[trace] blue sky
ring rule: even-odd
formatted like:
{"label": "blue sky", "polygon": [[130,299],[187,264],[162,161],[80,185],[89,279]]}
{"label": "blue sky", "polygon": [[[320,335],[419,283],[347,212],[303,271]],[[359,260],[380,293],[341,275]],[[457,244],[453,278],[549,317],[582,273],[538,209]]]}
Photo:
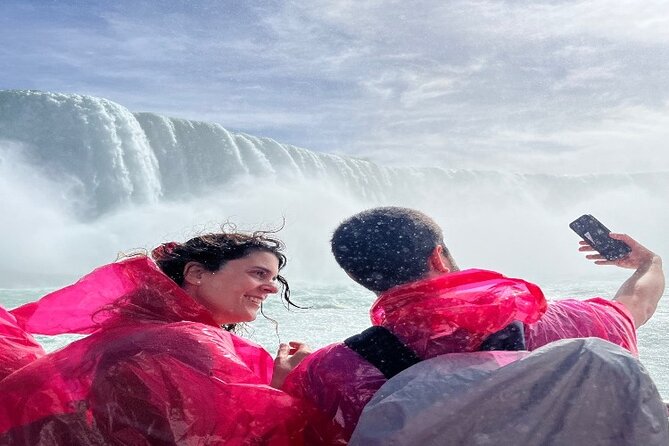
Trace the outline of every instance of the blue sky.
{"label": "blue sky", "polygon": [[315,150],[365,157],[386,165],[417,165],[556,173],[570,173],[669,170],[666,142],[669,138],[669,1],[427,1],[417,2],[395,1],[50,1],[4,0],[0,4],[0,89],[35,89],[102,96],[136,111],[149,111],[180,117],[218,122],[225,127]]}

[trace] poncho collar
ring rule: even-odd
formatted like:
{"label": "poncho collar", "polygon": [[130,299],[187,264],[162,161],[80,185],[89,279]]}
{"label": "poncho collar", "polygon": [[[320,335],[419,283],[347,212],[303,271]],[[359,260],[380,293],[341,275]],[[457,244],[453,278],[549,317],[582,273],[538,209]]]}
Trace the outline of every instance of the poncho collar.
{"label": "poncho collar", "polygon": [[384,326],[392,331],[419,355],[424,359],[438,354],[476,350],[487,336],[502,329],[514,320],[529,323],[536,322],[546,310],[547,304],[544,295],[538,286],[520,279],[508,278],[496,272],[477,269],[469,269],[411,283],[394,288],[380,295],[370,310],[371,324]]}

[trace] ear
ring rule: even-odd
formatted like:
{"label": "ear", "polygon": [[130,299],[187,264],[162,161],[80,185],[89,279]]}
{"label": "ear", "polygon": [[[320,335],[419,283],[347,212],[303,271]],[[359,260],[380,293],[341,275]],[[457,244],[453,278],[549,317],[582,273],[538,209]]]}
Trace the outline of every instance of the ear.
{"label": "ear", "polygon": [[428,258],[428,267],[430,272],[441,273],[449,273],[452,269],[450,262],[446,258],[443,253],[443,248],[441,245],[437,245],[432,252]]}
{"label": "ear", "polygon": [[183,275],[184,279],[184,285],[191,285],[195,286],[200,285],[202,278],[206,272],[206,270],[203,265],[197,262],[188,262],[184,267],[184,271]]}

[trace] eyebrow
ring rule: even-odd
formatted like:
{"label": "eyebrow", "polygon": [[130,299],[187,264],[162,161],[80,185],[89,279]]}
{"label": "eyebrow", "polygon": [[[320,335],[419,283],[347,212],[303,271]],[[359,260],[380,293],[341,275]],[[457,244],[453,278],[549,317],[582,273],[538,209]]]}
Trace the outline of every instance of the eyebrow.
{"label": "eyebrow", "polygon": [[266,272],[271,272],[271,270],[267,268],[262,266],[256,265],[257,266],[252,266],[249,268],[254,269],[258,269],[262,270]]}
{"label": "eyebrow", "polygon": [[[272,270],[269,269],[263,266],[255,265],[257,266],[251,266],[250,269],[259,269],[267,273],[272,273]],[[277,274],[274,278],[276,278],[278,275],[278,271]]]}

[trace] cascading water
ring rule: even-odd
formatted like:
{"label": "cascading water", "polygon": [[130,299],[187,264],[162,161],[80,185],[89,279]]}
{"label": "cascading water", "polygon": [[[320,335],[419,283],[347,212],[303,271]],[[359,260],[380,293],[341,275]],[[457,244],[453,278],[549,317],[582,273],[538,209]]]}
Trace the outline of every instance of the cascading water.
{"label": "cascading water", "polygon": [[[387,167],[365,160],[311,151],[263,138],[232,132],[217,124],[170,118],[150,113],[134,113],[108,100],[86,96],[29,91],[0,91],[0,191],[5,207],[2,232],[11,235],[3,251],[17,253],[0,261],[0,276],[6,287],[22,284],[32,276],[41,276],[46,284],[56,277],[73,277],[113,257],[113,253],[136,247],[147,247],[169,238],[183,239],[202,225],[211,226],[229,219],[250,227],[279,225],[286,218],[283,234],[290,248],[292,273],[306,280],[319,281],[342,277],[328,254],[328,233],[341,219],[361,208],[378,205],[406,205],[426,210],[445,227],[447,241],[463,265],[496,268],[510,274],[538,277],[584,273],[591,267],[573,254],[576,238],[567,228],[568,222],[582,213],[593,213],[615,229],[631,232],[658,251],[668,251],[663,229],[669,214],[666,198],[669,187],[669,172],[572,176],[450,169],[439,167]],[[411,148],[407,148],[407,165],[411,159]]]}

